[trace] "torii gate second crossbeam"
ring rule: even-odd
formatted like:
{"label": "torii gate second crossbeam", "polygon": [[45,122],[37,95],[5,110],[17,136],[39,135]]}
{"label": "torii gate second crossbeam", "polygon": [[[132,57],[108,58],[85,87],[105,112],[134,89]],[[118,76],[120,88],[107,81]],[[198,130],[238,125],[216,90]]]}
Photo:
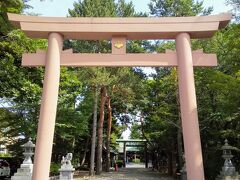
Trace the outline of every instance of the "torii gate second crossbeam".
{"label": "torii gate second crossbeam", "polygon": [[[199,128],[193,68],[195,66],[217,66],[217,60],[216,55],[212,54],[205,54],[201,51],[192,52],[190,38],[209,38],[213,36],[215,32],[227,25],[231,18],[231,14],[225,13],[212,16],[186,17],[150,18],[53,18],[28,16],[13,14],[8,14],[9,20],[15,25],[23,30],[29,38],[44,38],[48,39],[48,48],[47,52],[37,51],[37,54],[23,54],[22,66],[45,66],[45,74],[37,136],[35,155],[34,159],[33,180],[48,180],[51,158],[58,95],[60,72],[60,66],[176,66],[178,69],[178,76],[181,116],[182,123],[185,153],[187,174],[188,180],[204,180],[204,175]],[[130,54],[126,53],[126,40],[142,40],[144,39],[172,39],[176,40],[176,52],[168,51],[164,54]],[[102,40],[112,40],[112,54],[75,54],[70,51],[72,50],[62,51],[63,39]]]}

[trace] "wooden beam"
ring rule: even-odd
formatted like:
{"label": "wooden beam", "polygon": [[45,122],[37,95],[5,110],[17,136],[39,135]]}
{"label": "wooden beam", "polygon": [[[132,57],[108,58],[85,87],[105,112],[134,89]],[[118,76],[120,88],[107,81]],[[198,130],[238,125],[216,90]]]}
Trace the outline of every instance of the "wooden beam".
{"label": "wooden beam", "polygon": [[[154,54],[113,54],[86,54],[72,53],[68,50],[62,52],[61,57],[61,66],[78,67],[92,67],[96,66],[97,67],[101,66],[110,67],[134,67],[138,66],[147,67],[157,67],[161,66],[166,67],[170,67],[177,66],[177,57],[176,52],[172,51],[166,51],[166,53]],[[193,65],[198,67],[205,66],[217,66],[217,58],[215,54],[206,54],[200,51],[193,51]],[[40,52],[28,54],[23,54],[22,65],[23,66],[35,67],[36,66],[45,66],[46,52]]]}
{"label": "wooden beam", "polygon": [[129,40],[161,39],[175,39],[176,35],[181,32],[189,33],[192,38],[205,38],[212,37],[217,30],[226,26],[231,18],[231,14],[225,13],[216,15],[206,16],[180,17],[158,17],[152,18],[146,17],[124,18],[94,17],[79,17],[69,18],[51,17],[29,16],[8,13],[8,18],[15,26],[20,27],[27,36],[33,38],[47,38],[49,33],[54,32],[61,33],[65,39],[99,40],[110,40],[114,36],[125,36]]}

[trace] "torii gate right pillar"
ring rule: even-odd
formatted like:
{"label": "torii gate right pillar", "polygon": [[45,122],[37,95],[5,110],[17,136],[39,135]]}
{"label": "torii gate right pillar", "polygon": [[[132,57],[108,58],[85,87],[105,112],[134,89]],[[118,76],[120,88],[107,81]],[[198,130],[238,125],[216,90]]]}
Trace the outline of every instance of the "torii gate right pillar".
{"label": "torii gate right pillar", "polygon": [[178,80],[179,86],[180,104],[182,124],[183,135],[186,161],[187,177],[188,180],[204,180],[204,175],[201,145],[199,127],[197,109],[196,96],[194,78],[193,65],[191,45],[190,36],[188,33],[179,33],[176,38],[176,46],[178,62]]}

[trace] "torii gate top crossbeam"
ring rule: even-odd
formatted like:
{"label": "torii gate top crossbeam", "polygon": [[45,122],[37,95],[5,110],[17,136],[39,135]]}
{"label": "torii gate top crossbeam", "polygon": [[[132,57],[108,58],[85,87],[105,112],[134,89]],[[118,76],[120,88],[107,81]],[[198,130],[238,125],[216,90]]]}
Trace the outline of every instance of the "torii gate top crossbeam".
{"label": "torii gate top crossbeam", "polygon": [[35,38],[48,38],[48,34],[52,32],[57,32],[62,34],[65,39],[101,40],[110,40],[114,36],[123,36],[130,40],[157,39],[175,39],[176,35],[182,32],[189,33],[192,38],[210,38],[218,29],[223,28],[227,25],[231,18],[231,13],[223,13],[218,15],[186,17],[165,17],[157,18],[153,17],[149,18],[101,18],[83,17],[77,18],[43,17],[21,15],[8,13],[9,20],[24,31],[28,37]]}

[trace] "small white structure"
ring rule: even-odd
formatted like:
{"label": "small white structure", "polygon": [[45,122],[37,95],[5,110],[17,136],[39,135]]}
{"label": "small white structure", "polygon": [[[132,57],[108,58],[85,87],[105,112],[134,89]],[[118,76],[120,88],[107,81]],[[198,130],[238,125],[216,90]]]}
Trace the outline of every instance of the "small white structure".
{"label": "small white structure", "polygon": [[63,155],[61,163],[62,164],[60,170],[59,168],[60,174],[60,178],[58,179],[63,180],[73,180],[73,173],[75,170],[72,165],[71,163],[72,157],[72,153],[68,153],[65,158]]}
{"label": "small white structure", "polygon": [[34,155],[33,150],[33,148],[36,146],[32,142],[30,137],[29,140],[26,144],[22,145],[22,146],[24,150],[23,156],[24,154],[25,158],[23,162],[20,167],[14,175],[14,176],[11,177],[11,180],[31,180],[32,178],[32,174],[33,166],[31,156]]}

